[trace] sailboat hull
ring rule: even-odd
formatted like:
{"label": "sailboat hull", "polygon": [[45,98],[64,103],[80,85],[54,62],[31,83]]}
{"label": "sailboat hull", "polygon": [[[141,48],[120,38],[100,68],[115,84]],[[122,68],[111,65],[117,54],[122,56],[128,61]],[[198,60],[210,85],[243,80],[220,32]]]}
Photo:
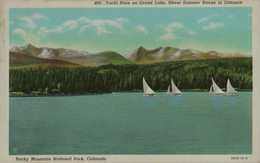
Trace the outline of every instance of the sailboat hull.
{"label": "sailboat hull", "polygon": [[226,94],[222,93],[215,93],[213,92],[209,94],[212,96],[224,96]]}
{"label": "sailboat hull", "polygon": [[175,96],[179,96],[183,94],[181,93],[169,93],[166,95]]}
{"label": "sailboat hull", "polygon": [[155,97],[157,95],[155,94],[144,94],[143,97]]}
{"label": "sailboat hull", "polygon": [[236,93],[227,93],[224,95],[229,96],[238,96],[238,94]]}

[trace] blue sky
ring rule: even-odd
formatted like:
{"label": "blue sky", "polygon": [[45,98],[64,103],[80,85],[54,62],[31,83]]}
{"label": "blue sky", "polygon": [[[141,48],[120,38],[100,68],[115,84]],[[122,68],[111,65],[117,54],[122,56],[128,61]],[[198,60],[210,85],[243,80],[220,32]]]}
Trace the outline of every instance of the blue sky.
{"label": "blue sky", "polygon": [[185,49],[189,48],[206,52],[212,50],[231,53],[237,52],[251,54],[252,46],[252,9],[247,7],[242,7],[236,8],[231,8],[13,8],[9,10],[10,20],[10,29],[9,33],[10,39],[10,47],[15,45],[20,46],[30,43],[38,47],[66,48],[87,51],[93,53],[110,50],[115,51],[123,55],[141,46],[150,49],[169,46]]}

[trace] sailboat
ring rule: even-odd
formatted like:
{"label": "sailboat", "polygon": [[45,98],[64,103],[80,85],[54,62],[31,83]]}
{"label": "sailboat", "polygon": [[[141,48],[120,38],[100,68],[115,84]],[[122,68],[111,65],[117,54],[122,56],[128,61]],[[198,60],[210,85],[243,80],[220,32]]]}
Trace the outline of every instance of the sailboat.
{"label": "sailboat", "polygon": [[166,94],[174,96],[172,95],[181,95],[182,93],[177,87],[171,78],[171,82],[172,92],[170,92],[170,86],[169,86]]}
{"label": "sailboat", "polygon": [[237,96],[238,94],[232,86],[229,79],[227,81],[227,90],[226,95],[229,96]]}
{"label": "sailboat", "polygon": [[210,90],[210,92],[208,93],[212,94],[213,92],[213,85],[211,85]]}
{"label": "sailboat", "polygon": [[210,88],[210,93],[209,91],[210,95],[215,96],[220,96],[225,94],[217,85],[214,81],[212,77],[212,84]]}
{"label": "sailboat", "polygon": [[143,85],[144,95],[143,96],[147,97],[156,96],[156,94],[149,86],[146,82],[144,78],[143,79]]}
{"label": "sailboat", "polygon": [[172,79],[171,79],[172,93],[174,95],[181,95],[182,93],[177,87],[174,83]]}
{"label": "sailboat", "polygon": [[166,93],[167,95],[171,95],[170,89],[170,85],[169,85]]}

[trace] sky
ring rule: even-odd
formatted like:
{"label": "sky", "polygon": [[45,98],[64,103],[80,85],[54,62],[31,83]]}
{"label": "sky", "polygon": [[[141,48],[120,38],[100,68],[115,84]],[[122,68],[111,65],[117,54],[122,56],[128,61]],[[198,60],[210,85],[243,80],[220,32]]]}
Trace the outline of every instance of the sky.
{"label": "sky", "polygon": [[23,46],[29,42],[37,47],[63,48],[86,51],[92,53],[96,53],[104,51],[114,51],[124,55],[141,46],[147,49],[152,49],[169,46],[184,49],[192,49],[205,52],[213,50],[220,52],[231,53],[237,53],[252,54],[252,9],[248,7],[243,7],[221,8],[216,8],[13,8],[9,9],[9,29],[10,47],[15,46]]}

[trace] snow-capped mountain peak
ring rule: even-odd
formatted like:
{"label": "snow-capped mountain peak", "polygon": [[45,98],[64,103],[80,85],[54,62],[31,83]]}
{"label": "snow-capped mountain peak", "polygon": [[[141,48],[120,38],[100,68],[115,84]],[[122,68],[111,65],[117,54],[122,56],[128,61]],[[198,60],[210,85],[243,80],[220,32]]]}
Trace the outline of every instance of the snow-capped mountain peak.
{"label": "snow-capped mountain peak", "polygon": [[163,57],[164,53],[165,55],[165,49],[167,48],[161,48],[155,53],[154,53],[153,57],[154,56],[158,59],[162,57]]}
{"label": "snow-capped mountain peak", "polygon": [[125,58],[129,59],[130,60],[135,60],[137,58],[137,54],[140,48],[137,48],[137,49],[130,51],[127,55],[126,53]]}
{"label": "snow-capped mountain peak", "polygon": [[9,49],[9,51],[14,52],[20,52],[20,48],[16,47],[18,46],[13,46],[13,47]]}
{"label": "snow-capped mountain peak", "polygon": [[37,56],[40,58],[51,59],[56,58],[56,56],[53,52],[53,50],[49,49],[43,49],[42,52]]}

